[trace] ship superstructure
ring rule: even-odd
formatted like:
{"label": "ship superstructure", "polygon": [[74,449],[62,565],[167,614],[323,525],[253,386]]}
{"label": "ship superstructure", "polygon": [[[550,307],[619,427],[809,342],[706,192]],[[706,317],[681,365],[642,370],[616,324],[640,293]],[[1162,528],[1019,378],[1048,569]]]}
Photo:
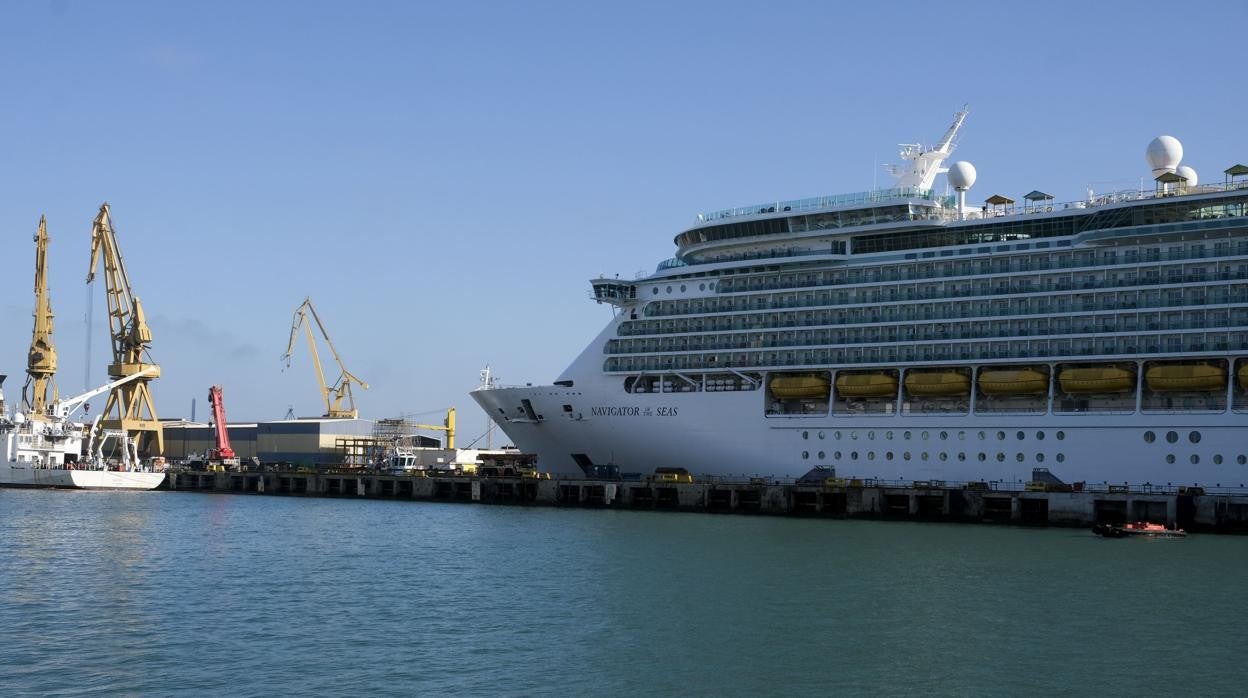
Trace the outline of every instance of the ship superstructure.
{"label": "ship superstructure", "polygon": [[1067,481],[1235,486],[1248,482],[1248,183],[1248,166],[1232,166],[1221,183],[1200,185],[1173,137],[1158,137],[1147,151],[1155,187],[1097,195],[1062,204],[1041,190],[1028,193],[1021,205],[998,195],[969,210],[963,201],[976,176],[969,163],[955,163],[948,172],[956,199],[931,190],[967,114],[963,110],[936,147],[904,146],[896,187],[881,191],[774,202],[707,213],[675,238],[677,254],[644,279],[593,279],[594,299],[617,307],[615,318],[552,386],[477,389],[472,395],[522,450],[538,452],[540,468],[579,474],[603,463],[641,474],[673,465],[706,474],[796,476],[817,465],[832,467],[839,476],[897,480],[1026,480],[1041,466]]}

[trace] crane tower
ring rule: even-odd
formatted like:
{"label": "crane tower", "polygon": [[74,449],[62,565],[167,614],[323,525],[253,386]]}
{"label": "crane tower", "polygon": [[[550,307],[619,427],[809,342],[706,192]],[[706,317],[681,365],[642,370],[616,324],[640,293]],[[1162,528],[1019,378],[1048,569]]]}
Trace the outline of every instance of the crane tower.
{"label": "crane tower", "polygon": [[110,332],[113,358],[108,367],[108,375],[114,381],[144,373],[135,379],[117,386],[110,391],[104,409],[101,413],[103,428],[124,430],[140,451],[155,454],[163,453],[163,430],[157,416],[149,385],[160,374],[159,366],[150,361],[149,349],[152,339],[139,298],[133,293],[111,220],[109,204],[105,201],[93,223],[91,259],[86,283],[93,281],[97,265],[102,257],[108,304]]}
{"label": "crane tower", "polygon": [[22,392],[22,401],[27,413],[38,419],[47,417],[52,406],[58,402],[59,396],[53,379],[57,369],[57,355],[53,339],[53,318],[47,284],[47,253],[49,238],[46,228],[46,218],[42,215],[34,239],[36,246],[35,282],[34,289],[36,299],[32,340],[28,355],[27,380]]}

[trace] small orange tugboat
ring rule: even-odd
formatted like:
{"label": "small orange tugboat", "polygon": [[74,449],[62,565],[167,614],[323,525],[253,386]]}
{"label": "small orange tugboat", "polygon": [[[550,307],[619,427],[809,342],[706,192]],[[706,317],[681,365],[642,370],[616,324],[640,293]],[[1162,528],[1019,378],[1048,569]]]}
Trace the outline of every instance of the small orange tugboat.
{"label": "small orange tugboat", "polygon": [[1148,538],[1182,538],[1187,536],[1186,532],[1181,529],[1170,529],[1161,524],[1139,521],[1120,525],[1114,524],[1097,524],[1093,526],[1093,532],[1098,535],[1110,538],[1143,537]]}

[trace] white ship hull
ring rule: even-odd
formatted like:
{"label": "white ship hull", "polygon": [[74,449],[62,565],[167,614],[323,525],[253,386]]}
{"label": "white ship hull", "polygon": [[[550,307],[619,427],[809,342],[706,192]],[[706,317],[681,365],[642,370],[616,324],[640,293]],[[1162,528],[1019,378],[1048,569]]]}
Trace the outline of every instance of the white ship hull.
{"label": "white ship hull", "polygon": [[20,467],[15,464],[5,464],[0,469],[0,487],[103,489],[126,489],[149,490],[159,487],[165,477],[164,472],[120,471],[63,469]]}
{"label": "white ship hull", "polygon": [[[473,391],[472,395],[488,414],[499,415],[500,426],[522,451],[537,453],[539,469],[570,475],[585,474],[572,454],[582,454],[595,465],[617,465],[622,473],[652,473],[656,467],[681,467],[701,475],[799,477],[818,464],[835,468],[836,476],[901,481],[927,480],[1027,482],[1034,467],[1045,467],[1065,482],[1241,487],[1248,484],[1248,468],[1237,461],[1247,450],[1248,415],[1235,413],[1098,416],[1029,415],[959,416],[870,415],[809,417],[765,417],[761,390],[734,394],[682,393],[658,396],[633,396],[619,388],[581,389],[579,380],[574,387],[540,386]],[[513,416],[526,398],[541,420],[503,419],[500,411]],[[1155,435],[1151,444],[1144,439],[1150,430]],[[1168,433],[1175,432],[1175,443],[1167,442]]]}

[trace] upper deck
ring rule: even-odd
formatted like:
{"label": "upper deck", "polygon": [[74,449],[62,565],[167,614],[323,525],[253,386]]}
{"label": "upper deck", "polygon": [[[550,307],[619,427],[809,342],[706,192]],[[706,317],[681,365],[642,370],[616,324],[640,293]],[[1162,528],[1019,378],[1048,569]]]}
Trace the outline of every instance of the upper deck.
{"label": "upper deck", "polygon": [[[842,238],[858,253],[957,244],[956,239],[943,242],[918,239],[912,233],[919,229],[962,230],[978,241],[999,228],[1011,240],[1081,233],[1096,228],[1132,225],[1136,217],[1153,222],[1176,222],[1218,214],[1205,210],[1207,200],[1242,199],[1227,193],[1248,191],[1247,181],[1229,181],[1173,190],[1123,190],[1067,202],[1056,202],[1051,198],[1028,200],[1017,206],[1013,201],[960,212],[952,201],[923,190],[898,189],[780,202],[751,209],[727,209],[714,215],[677,236],[678,256],[685,263],[725,260],[723,248],[750,245],[755,253],[760,245],[776,244],[789,248],[800,238]],[[1098,213],[1139,210],[1141,216],[1104,215]]]}

